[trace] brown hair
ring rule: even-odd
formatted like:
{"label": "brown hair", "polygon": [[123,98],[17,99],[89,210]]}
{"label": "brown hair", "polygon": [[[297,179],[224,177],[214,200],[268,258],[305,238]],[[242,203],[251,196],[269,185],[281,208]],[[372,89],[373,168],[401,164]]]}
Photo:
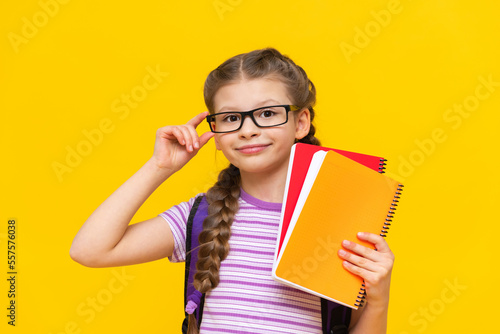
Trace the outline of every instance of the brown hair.
{"label": "brown hair", "polygon": [[[266,48],[237,55],[225,61],[208,75],[204,87],[204,95],[205,103],[210,113],[214,114],[214,96],[222,86],[245,79],[270,78],[276,79],[284,83],[293,105],[300,106],[299,110],[308,107],[310,114],[310,121],[313,121],[315,113],[313,107],[316,101],[316,91],[314,86],[303,69],[294,63],[290,58],[273,48]],[[241,181],[239,169],[231,164],[227,168],[221,171],[217,183],[206,192],[206,198],[209,205],[208,210],[208,215],[203,223],[203,230],[198,237],[200,245],[196,267],[197,271],[194,278],[194,287],[202,293],[208,292],[216,287],[219,283],[219,270],[221,262],[226,258],[229,252],[229,241],[233,219],[239,207],[239,201]],[[320,145],[319,141],[315,136],[315,127],[311,124],[309,133],[297,142]],[[194,315],[189,316],[189,323],[188,334],[199,333]]]}

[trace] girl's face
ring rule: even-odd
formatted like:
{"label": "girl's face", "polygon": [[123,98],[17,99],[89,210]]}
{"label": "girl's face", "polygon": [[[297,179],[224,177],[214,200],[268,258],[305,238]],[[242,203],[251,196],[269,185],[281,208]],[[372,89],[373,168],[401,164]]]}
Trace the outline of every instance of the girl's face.
{"label": "girl's face", "polygon": [[[256,173],[273,173],[279,171],[286,171],[291,148],[296,138],[300,139],[308,134],[310,125],[309,110],[306,108],[297,112],[289,111],[288,122],[282,125],[266,128],[261,128],[255,125],[250,117],[246,117],[241,128],[235,132],[215,134],[215,141],[217,149],[222,150],[227,159],[243,172]],[[291,105],[293,101],[288,97],[285,85],[277,79],[261,79],[243,80],[223,86],[219,89],[214,98],[214,107],[215,113],[231,111],[246,111],[262,107],[276,105]]]}

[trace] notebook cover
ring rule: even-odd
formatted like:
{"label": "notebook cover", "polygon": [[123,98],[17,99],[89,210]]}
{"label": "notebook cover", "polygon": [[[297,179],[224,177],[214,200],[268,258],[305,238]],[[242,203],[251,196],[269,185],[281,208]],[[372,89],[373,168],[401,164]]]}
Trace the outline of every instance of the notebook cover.
{"label": "notebook cover", "polygon": [[399,192],[400,184],[394,180],[333,151],[327,151],[308,195],[305,191],[300,196],[305,196],[306,200],[302,208],[296,206],[298,220],[292,221],[273,275],[277,280],[322,297],[356,309],[357,300],[362,286],[362,279],[344,269],[337,253],[341,246],[342,240],[347,239],[372,248],[371,244],[357,239],[356,234],[361,231],[379,234],[383,231],[385,220],[391,209],[393,199]]}

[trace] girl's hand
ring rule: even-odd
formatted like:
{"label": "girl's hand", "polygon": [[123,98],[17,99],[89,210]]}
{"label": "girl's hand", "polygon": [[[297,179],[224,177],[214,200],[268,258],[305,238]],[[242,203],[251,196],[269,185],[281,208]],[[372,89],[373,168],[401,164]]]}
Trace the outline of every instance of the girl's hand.
{"label": "girl's hand", "polygon": [[157,167],[170,173],[173,173],[181,169],[189,160],[195,156],[199,149],[205,145],[215,133],[207,132],[199,136],[196,131],[196,127],[203,121],[209,112],[203,112],[194,117],[184,125],[174,126],[166,126],[157,130],[154,151],[152,159]]}
{"label": "girl's hand", "polygon": [[357,234],[359,239],[374,244],[376,250],[368,248],[359,244],[346,240],[341,244],[349,251],[339,250],[339,256],[344,260],[343,264],[345,269],[352,273],[361,277],[365,280],[366,298],[367,302],[371,305],[377,305],[383,308],[388,306],[391,274],[395,257],[384,238],[376,234],[362,232]]}

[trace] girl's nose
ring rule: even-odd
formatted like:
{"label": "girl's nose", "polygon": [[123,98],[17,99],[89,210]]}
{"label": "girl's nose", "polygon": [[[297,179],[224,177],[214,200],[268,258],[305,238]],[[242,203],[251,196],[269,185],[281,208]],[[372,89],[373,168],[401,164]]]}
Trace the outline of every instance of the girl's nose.
{"label": "girl's nose", "polygon": [[248,116],[243,119],[243,123],[242,126],[238,132],[239,132],[240,137],[244,137],[247,138],[255,136],[260,134],[260,128],[255,124],[251,118],[251,117]]}

